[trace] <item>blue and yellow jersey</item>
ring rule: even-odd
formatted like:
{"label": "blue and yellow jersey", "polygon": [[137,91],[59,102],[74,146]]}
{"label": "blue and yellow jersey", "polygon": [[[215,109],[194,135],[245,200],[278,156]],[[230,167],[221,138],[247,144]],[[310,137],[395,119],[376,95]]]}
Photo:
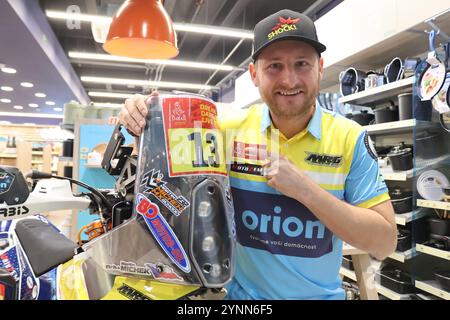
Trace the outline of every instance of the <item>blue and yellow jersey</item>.
{"label": "blue and yellow jersey", "polygon": [[356,206],[368,208],[389,200],[388,190],[379,170],[376,154],[367,133],[360,125],[341,116],[317,107],[307,128],[290,139],[286,139],[271,123],[268,107],[262,104],[245,110],[245,114],[222,119],[220,123],[225,139],[229,173],[234,205],[237,240],[237,263],[235,279],[229,285],[231,299],[344,299],[339,273],[342,257],[342,240],[337,237],[320,222],[311,211],[299,202],[269,187],[261,173],[261,165],[267,151],[272,153],[276,150],[290,160],[323,188],[338,198]]}

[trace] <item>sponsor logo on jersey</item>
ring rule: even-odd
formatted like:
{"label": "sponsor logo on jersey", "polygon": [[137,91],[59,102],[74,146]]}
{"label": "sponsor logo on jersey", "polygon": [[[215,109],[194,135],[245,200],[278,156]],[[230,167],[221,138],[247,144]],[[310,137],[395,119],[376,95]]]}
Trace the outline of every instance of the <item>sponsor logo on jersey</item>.
{"label": "sponsor logo on jersey", "polygon": [[305,159],[305,161],[309,163],[309,164],[322,166],[337,167],[341,166],[343,162],[343,156],[341,155],[334,155],[322,154],[305,151],[307,155]]}
{"label": "sponsor logo on jersey", "polygon": [[235,216],[238,239],[239,243],[245,246],[268,251],[275,254],[280,254],[299,257],[319,257],[332,251],[332,233],[314,215],[311,211],[296,200],[287,197],[283,195],[256,192],[234,188],[232,188],[233,199],[235,207]]}

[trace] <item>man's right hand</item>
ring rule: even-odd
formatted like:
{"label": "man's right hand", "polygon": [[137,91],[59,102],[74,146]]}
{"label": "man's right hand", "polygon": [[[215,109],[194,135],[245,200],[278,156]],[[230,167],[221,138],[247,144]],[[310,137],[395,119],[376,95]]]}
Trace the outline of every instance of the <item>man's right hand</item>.
{"label": "man's right hand", "polygon": [[[135,94],[133,97],[126,99],[124,106],[119,114],[119,120],[122,125],[137,136],[140,136],[146,123],[146,117],[148,112],[146,100],[150,97],[139,94]],[[158,94],[152,93],[152,97]]]}

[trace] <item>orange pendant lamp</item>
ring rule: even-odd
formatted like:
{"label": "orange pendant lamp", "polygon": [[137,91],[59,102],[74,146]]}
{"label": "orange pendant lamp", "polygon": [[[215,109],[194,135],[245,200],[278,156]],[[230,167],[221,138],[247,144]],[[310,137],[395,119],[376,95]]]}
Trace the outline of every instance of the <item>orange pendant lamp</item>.
{"label": "orange pendant lamp", "polygon": [[176,40],[176,34],[173,27],[171,19],[165,10],[160,0],[126,0],[114,16],[110,26],[106,41],[103,46],[104,50],[110,54],[115,55],[141,59],[169,59],[178,55],[178,50]]}

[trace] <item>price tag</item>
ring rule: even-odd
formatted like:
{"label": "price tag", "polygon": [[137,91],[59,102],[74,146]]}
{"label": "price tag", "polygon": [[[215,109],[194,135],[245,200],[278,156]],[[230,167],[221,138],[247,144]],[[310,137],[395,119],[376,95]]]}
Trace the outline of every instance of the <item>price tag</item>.
{"label": "price tag", "polygon": [[217,110],[215,105],[211,102],[202,98],[179,97],[173,98],[165,98],[162,105],[165,136],[167,149],[169,172],[169,176],[195,175],[202,174],[212,174],[227,175],[223,146],[223,138],[217,123]]}

